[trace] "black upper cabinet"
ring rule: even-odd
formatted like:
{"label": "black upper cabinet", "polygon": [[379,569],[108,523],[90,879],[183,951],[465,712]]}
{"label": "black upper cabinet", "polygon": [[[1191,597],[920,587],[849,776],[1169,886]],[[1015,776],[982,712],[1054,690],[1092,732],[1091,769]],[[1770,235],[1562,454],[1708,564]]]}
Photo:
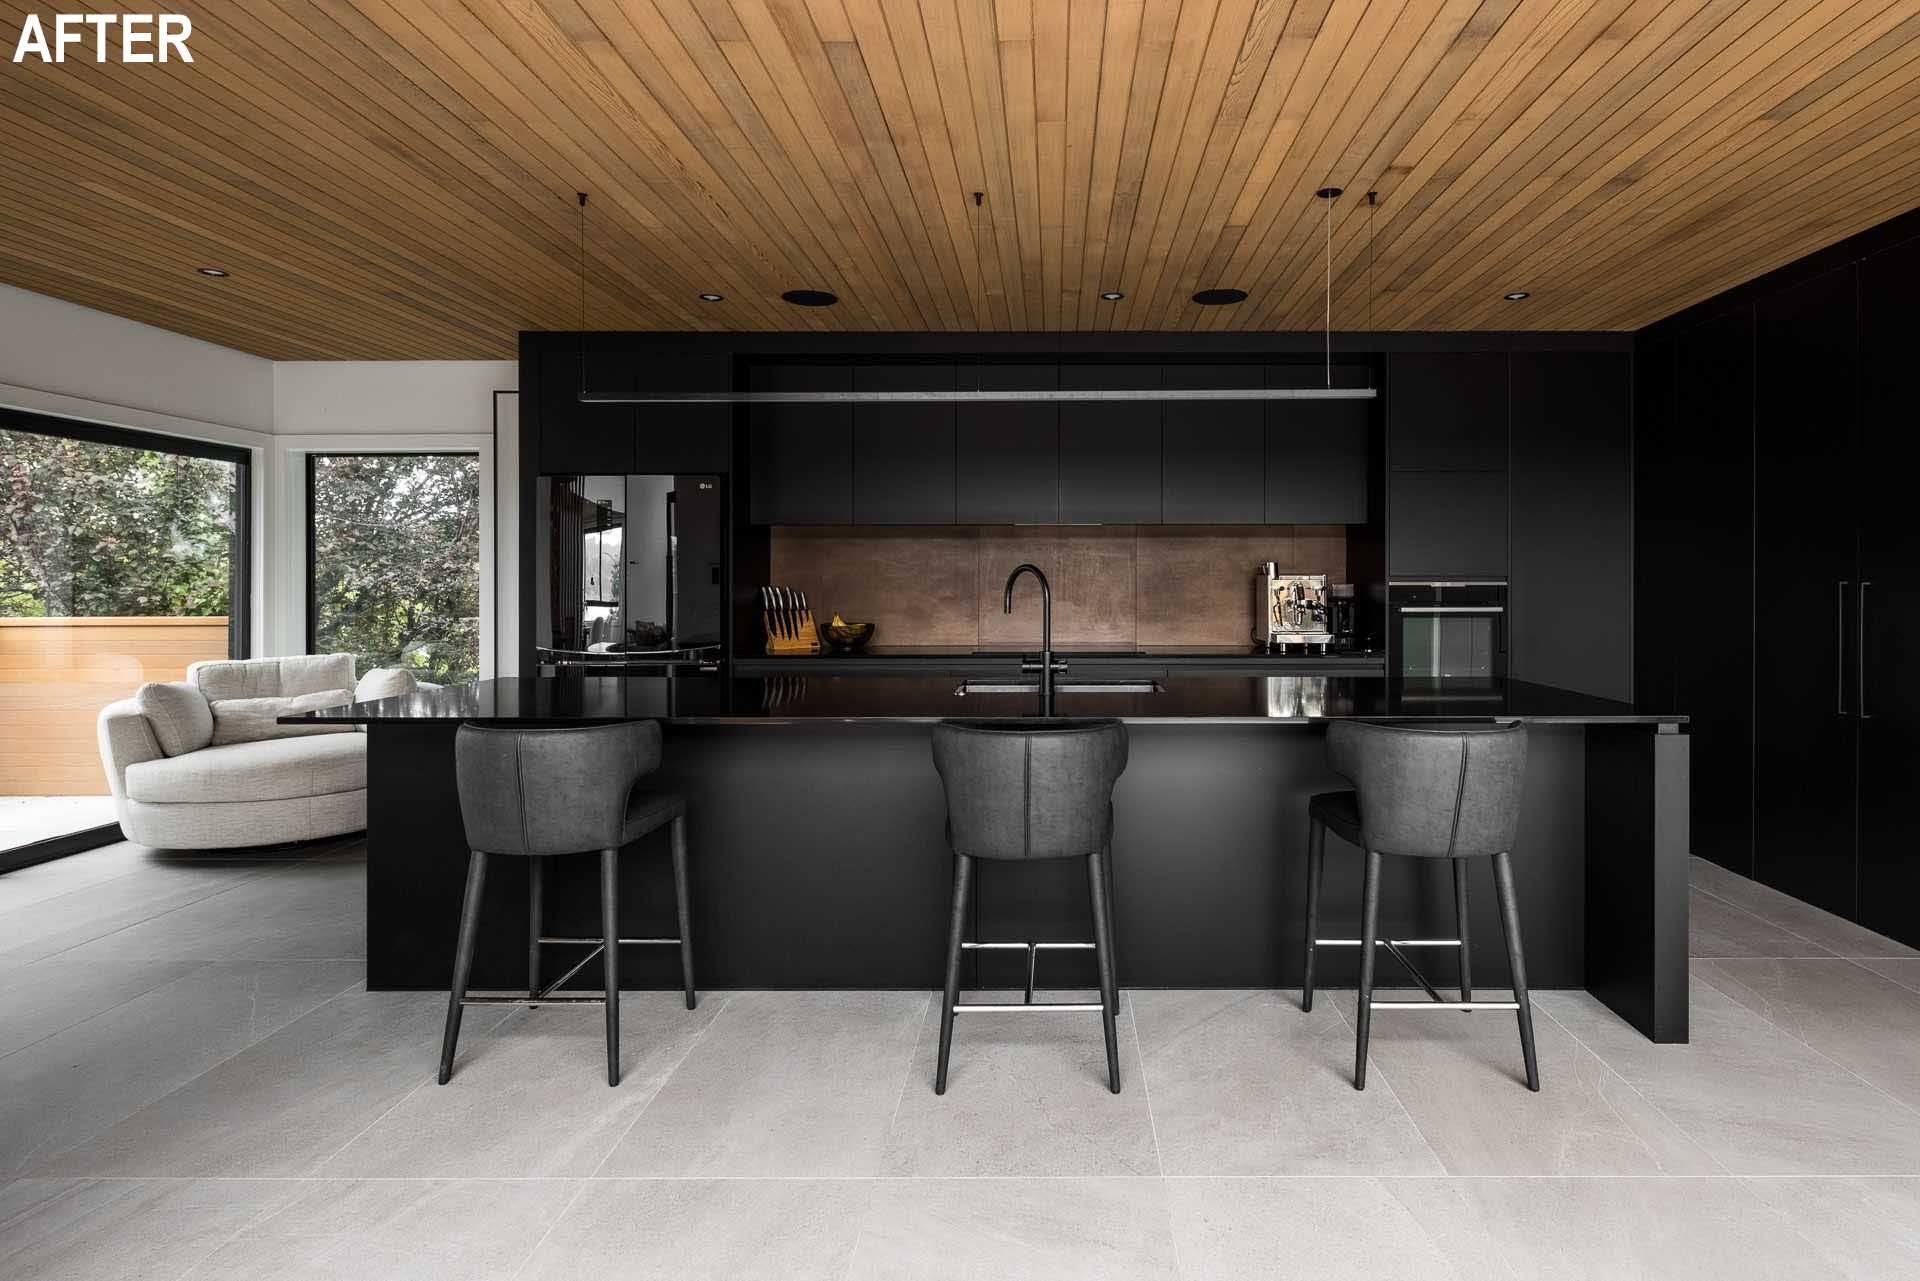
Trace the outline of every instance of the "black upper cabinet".
{"label": "black upper cabinet", "polygon": [[1405,579],[1505,579],[1508,573],[1508,475],[1503,471],[1395,471],[1388,480],[1388,570],[1390,577]]}
{"label": "black upper cabinet", "polygon": [[1392,468],[1431,469],[1505,469],[1508,464],[1508,355],[1503,352],[1457,352],[1449,353],[1393,353],[1388,360],[1389,463]]}
{"label": "black upper cabinet", "polygon": [[1626,603],[1632,599],[1631,359],[1625,352],[1515,352],[1511,359],[1511,674],[1517,679],[1613,699],[1629,699],[1632,636]]}
{"label": "black upper cabinet", "polygon": [[[751,406],[751,522],[759,524],[849,524],[853,519],[852,413],[850,404],[809,405],[776,403]],[[851,391],[851,367],[844,365],[759,364],[752,367],[748,384],[754,391]]]}
{"label": "black upper cabinet", "polygon": [[[1852,918],[1856,910],[1854,810],[1856,696],[1853,633],[1856,610],[1855,508],[1860,499],[1850,446],[1855,416],[1857,272],[1849,266],[1768,295],[1755,305],[1754,419],[1756,443],[1754,580],[1759,621],[1754,640],[1755,688],[1762,693],[1754,728],[1755,862],[1757,878],[1801,899]],[[1788,628],[1771,621],[1786,612],[1796,621]]]}
{"label": "black upper cabinet", "polygon": [[[1266,425],[1261,401],[1171,401],[1163,403],[1164,469],[1162,487],[1162,518],[1169,524],[1260,524],[1265,518]],[[1263,368],[1257,364],[1162,366],[1163,385],[1170,388],[1257,388],[1263,385]]]}
{"label": "black upper cabinet", "polygon": [[[963,524],[1053,523],[1059,520],[1060,436],[1057,403],[990,402],[958,404],[955,419],[956,457],[954,519]],[[983,362],[956,370],[959,389],[1002,390],[1048,390],[1058,387],[1058,367],[1051,363]]]}
{"label": "black upper cabinet", "polygon": [[[634,472],[644,474],[722,473],[730,470],[729,446],[732,407],[724,404],[648,404],[634,407],[636,418]],[[635,390],[680,391],[730,391],[732,386],[731,359],[724,355],[701,353],[654,353],[632,359],[630,380]]]}
{"label": "black upper cabinet", "polygon": [[[951,524],[955,517],[955,406],[952,402],[857,404],[853,411],[854,456],[853,519],[856,524]],[[952,365],[880,364],[855,366],[852,385],[856,391],[953,390],[956,376]]]}
{"label": "black upper cabinet", "polygon": [[[1153,524],[1162,521],[1162,404],[1158,402],[1107,402],[1061,403],[1059,418],[1059,521],[1069,523]],[[1151,364],[1061,365],[1061,389],[1113,389],[1152,388],[1159,385],[1161,368]]]}
{"label": "black upper cabinet", "polygon": [[[1266,447],[1263,520],[1270,524],[1365,524],[1369,518],[1368,494],[1373,416],[1379,401],[1270,401],[1264,407]],[[1277,365],[1265,369],[1267,387],[1307,387],[1328,385],[1328,371],[1321,366]],[[1367,366],[1335,365],[1331,370],[1332,386],[1361,387],[1372,385],[1372,372]]]}
{"label": "black upper cabinet", "polygon": [[621,336],[593,334],[583,340],[577,335],[543,336],[539,378],[539,429],[538,472],[546,474],[626,474],[634,471],[637,415],[637,406],[581,404],[579,396],[581,389],[634,391],[637,364],[627,355]]}

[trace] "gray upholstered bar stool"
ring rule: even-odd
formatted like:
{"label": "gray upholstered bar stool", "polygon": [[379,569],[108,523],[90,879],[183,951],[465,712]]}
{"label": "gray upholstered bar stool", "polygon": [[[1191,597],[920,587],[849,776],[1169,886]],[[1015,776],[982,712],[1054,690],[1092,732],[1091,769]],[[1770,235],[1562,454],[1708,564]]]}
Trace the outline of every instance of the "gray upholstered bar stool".
{"label": "gray upholstered bar stool", "polygon": [[[1528,1088],[1538,1091],[1539,1082],[1518,915],[1509,858],[1517,828],[1526,761],[1527,736],[1524,724],[1467,729],[1419,729],[1335,721],[1328,728],[1327,751],[1331,768],[1354,783],[1356,791],[1315,794],[1309,805],[1307,921],[1303,1008],[1313,1007],[1315,953],[1320,946],[1357,945],[1361,951],[1354,1085],[1364,1089],[1372,1010],[1516,1010]],[[1452,860],[1459,938],[1377,940],[1381,855]],[[1513,1001],[1473,1001],[1468,955],[1466,859],[1491,858],[1512,975]],[[1361,929],[1359,939],[1318,939],[1318,907],[1328,829],[1364,852]],[[1461,999],[1447,1002],[1402,949],[1413,945],[1459,948]],[[1425,1002],[1375,1002],[1373,998],[1376,942],[1405,967],[1430,998]]]}
{"label": "gray upholstered bar stool", "polygon": [[[695,1008],[688,889],[684,798],[636,786],[661,761],[661,730],[653,721],[583,728],[509,729],[463,724],[455,736],[457,784],[470,855],[438,1081],[444,1085],[450,1078],[463,1009],[466,1005],[594,1003],[605,1004],[608,1083],[619,1082],[619,945],[678,945],[687,1009]],[[530,858],[528,996],[468,996],[488,859],[499,854]],[[669,824],[677,906],[678,938],[620,938],[618,928],[618,860],[621,847]],[[543,934],[546,862],[553,856],[597,850],[600,854],[602,934],[599,938],[550,937]],[[585,957],[548,985],[539,982],[542,944],[593,945]],[[604,957],[604,993],[598,996],[554,994],[597,956]]]}
{"label": "gray upholstered bar stool", "polygon": [[[1103,1021],[1111,1091],[1120,1093],[1116,1024],[1117,992],[1112,942],[1111,883],[1112,790],[1128,761],[1128,738],[1119,720],[1047,718],[1013,720],[947,721],[933,727],[933,758],[946,790],[948,841],[954,855],[954,881],[935,1093],[945,1093],[955,1014],[974,1012],[1101,1012]],[[976,859],[1011,862],[1082,858],[1087,868],[1094,943],[967,942],[965,925]],[[960,967],[964,951],[996,948],[1025,949],[1029,963],[1025,1005],[959,1003]],[[1101,1003],[1033,1002],[1034,965],[1039,949],[1094,949],[1101,991]]]}

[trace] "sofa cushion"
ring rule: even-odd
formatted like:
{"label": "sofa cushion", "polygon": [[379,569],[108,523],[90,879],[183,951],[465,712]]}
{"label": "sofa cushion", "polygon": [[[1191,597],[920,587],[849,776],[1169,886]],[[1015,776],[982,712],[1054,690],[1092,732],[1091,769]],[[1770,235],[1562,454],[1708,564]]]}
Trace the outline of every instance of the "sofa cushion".
{"label": "sofa cushion", "polygon": [[342,733],[269,740],[208,748],[180,756],[132,764],[126,771],[127,796],[148,803],[187,803],[286,800],[364,789],[366,776],[366,738],[360,734]]}
{"label": "sofa cushion", "polygon": [[352,691],[343,688],[289,697],[212,700],[211,705],[213,719],[212,745],[217,746],[322,733],[352,732],[351,724],[286,725],[278,723],[278,717],[324,708],[345,706],[354,701]]}
{"label": "sofa cushion", "polygon": [[197,686],[187,682],[154,682],[142,685],[135,693],[135,705],[149,721],[162,751],[169,757],[190,753],[207,747],[212,740],[214,725],[210,704]]}
{"label": "sofa cushion", "polygon": [[199,662],[189,666],[188,676],[209,700],[267,697],[283,697],[351,687],[355,685],[354,658],[350,654],[292,656],[246,660],[223,660]]}
{"label": "sofa cushion", "polygon": [[412,694],[418,690],[418,681],[411,671],[403,668],[374,668],[361,677],[353,692],[353,702],[366,702]]}

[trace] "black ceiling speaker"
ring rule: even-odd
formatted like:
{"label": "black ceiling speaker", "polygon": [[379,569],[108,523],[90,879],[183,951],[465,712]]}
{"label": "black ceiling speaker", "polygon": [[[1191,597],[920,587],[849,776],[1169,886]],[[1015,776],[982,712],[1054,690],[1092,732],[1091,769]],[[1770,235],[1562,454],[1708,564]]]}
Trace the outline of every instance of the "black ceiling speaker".
{"label": "black ceiling speaker", "polygon": [[780,297],[785,301],[798,306],[819,307],[835,305],[839,300],[835,294],[826,291],[806,289],[795,289],[784,292]]}
{"label": "black ceiling speaker", "polygon": [[1192,301],[1197,304],[1210,306],[1232,304],[1244,301],[1248,296],[1245,290],[1234,288],[1212,288],[1199,291],[1192,295]]}

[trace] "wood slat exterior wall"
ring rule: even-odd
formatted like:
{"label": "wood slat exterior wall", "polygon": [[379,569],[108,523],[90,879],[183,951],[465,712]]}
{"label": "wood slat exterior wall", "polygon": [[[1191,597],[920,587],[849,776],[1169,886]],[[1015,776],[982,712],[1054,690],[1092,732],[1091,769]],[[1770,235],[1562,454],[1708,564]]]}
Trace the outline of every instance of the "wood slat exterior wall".
{"label": "wood slat exterior wall", "polygon": [[0,619],[0,795],[105,795],[108,791],[97,748],[94,725],[100,708],[130,695],[144,682],[182,680],[190,662],[227,656],[228,620],[224,617],[199,618],[60,618]]}

